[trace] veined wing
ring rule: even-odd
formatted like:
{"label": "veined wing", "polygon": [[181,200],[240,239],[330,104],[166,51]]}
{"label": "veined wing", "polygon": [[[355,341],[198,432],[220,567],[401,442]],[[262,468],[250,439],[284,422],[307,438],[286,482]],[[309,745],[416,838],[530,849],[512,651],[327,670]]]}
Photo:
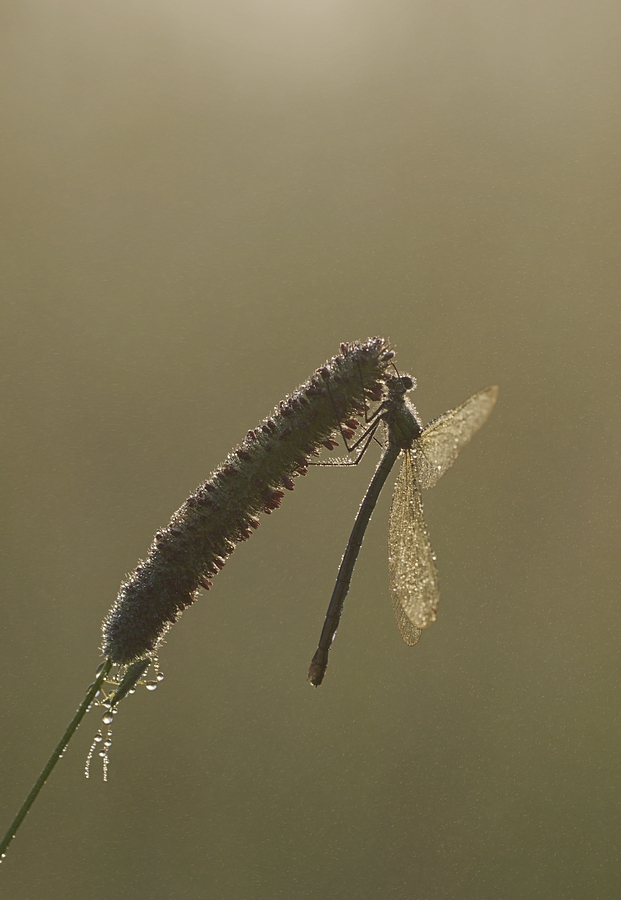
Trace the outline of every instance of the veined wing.
{"label": "veined wing", "polygon": [[389,576],[392,605],[403,640],[410,645],[416,644],[420,638],[422,629],[435,621],[439,595],[438,575],[435,564],[435,558],[424,521],[421,495],[414,467],[414,455],[409,451],[405,451],[402,466],[395,485],[389,523]]}
{"label": "veined wing", "polygon": [[486,421],[494,407],[498,396],[498,386],[490,386],[474,395],[456,409],[447,412],[427,425],[414,447],[416,477],[420,486],[426,488],[432,487],[454,462],[462,448]]}

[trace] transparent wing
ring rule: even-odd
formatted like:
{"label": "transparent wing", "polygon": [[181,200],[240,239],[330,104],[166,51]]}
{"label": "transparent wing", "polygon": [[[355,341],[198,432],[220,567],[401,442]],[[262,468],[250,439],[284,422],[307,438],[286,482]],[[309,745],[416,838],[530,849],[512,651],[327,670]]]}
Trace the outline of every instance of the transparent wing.
{"label": "transparent wing", "polygon": [[405,450],[402,466],[395,485],[389,523],[389,576],[392,605],[403,640],[410,645],[416,644],[420,638],[422,629],[435,621],[439,595],[438,575],[435,564],[435,558],[424,521],[421,494],[416,478],[413,453]]}
{"label": "transparent wing", "polygon": [[419,439],[415,442],[414,449],[416,478],[420,486],[426,488],[432,487],[453,463],[463,447],[486,421],[494,407],[498,396],[498,386],[491,386],[474,395],[456,409],[447,412],[427,425]]}

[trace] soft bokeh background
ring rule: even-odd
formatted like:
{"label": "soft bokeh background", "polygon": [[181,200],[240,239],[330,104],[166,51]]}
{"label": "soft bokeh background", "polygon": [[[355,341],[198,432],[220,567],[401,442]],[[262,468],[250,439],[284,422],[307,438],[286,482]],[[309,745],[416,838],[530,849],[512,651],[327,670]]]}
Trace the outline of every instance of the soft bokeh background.
{"label": "soft bokeh background", "polygon": [[238,548],[214,586],[172,631],[160,657],[166,680],[154,696],[143,690],[125,703],[116,721],[110,781],[83,780],[83,762],[99,718],[91,713],[28,817],[0,873],[10,900],[135,898],[147,900],[310,900],[318,897],[444,900],[617,900],[621,895],[621,739],[619,733],[619,217],[621,158],[621,10],[616,0],[511,2],[436,0],[150,0],[10,0],[3,6],[1,39],[3,230],[1,353],[1,814],[5,829],[81,698],[98,664],[99,625],[125,572],[145,553],[153,533],[250,429],[345,341],[380,333],[395,342],[399,366],[418,377],[417,405],[427,421],[492,381],[502,388],[493,418],[425,502],[444,589],[439,619],[414,650],[402,645],[389,608],[386,565],[387,490],[369,528],[325,683],[313,692],[305,680],[350,525],[378,454],[353,470],[314,470],[249,542]]}

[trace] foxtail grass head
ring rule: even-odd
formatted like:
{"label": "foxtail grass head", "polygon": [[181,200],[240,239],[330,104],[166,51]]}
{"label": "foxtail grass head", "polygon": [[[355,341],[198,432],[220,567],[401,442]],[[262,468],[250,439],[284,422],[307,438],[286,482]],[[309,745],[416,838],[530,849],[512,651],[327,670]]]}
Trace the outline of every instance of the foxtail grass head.
{"label": "foxtail grass head", "polygon": [[103,654],[114,663],[128,665],[154,652],[171,626],[195,599],[199,590],[211,588],[213,579],[239,542],[246,540],[258,526],[261,513],[269,514],[280,506],[286,491],[293,490],[295,477],[306,474],[310,456],[318,453],[322,446],[335,447],[334,432],[340,428],[346,438],[359,425],[354,416],[363,412],[366,400],[381,400],[387,369],[394,355],[383,338],[372,338],[363,343],[341,344],[341,351],[280,404],[271,415],[249,432],[244,440],[175,513],[167,527],[157,532],[147,555],[122,585],[115,603],[103,623]]}

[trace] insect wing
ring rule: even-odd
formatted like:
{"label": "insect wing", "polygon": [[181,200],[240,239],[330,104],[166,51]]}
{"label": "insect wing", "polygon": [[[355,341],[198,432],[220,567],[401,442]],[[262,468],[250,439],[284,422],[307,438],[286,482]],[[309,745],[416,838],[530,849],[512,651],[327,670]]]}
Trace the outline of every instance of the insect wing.
{"label": "insect wing", "polygon": [[438,575],[428,533],[424,521],[420,488],[417,482],[413,454],[405,450],[402,466],[395,485],[389,523],[389,574],[391,598],[394,612],[403,640],[410,645],[416,644],[420,638],[422,629],[435,621],[439,595]]}
{"label": "insect wing", "polygon": [[491,386],[474,395],[456,409],[447,412],[427,425],[414,448],[416,478],[420,487],[428,488],[433,486],[454,462],[463,446],[467,443],[485,422],[493,410],[498,394],[498,386]]}

